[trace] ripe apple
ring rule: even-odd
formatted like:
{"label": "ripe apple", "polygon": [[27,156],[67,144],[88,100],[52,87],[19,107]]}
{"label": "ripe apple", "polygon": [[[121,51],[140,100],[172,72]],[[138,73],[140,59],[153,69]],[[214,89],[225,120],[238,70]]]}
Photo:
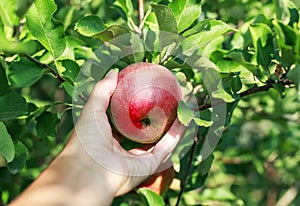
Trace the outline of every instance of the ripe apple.
{"label": "ripe apple", "polygon": [[179,84],[172,72],[163,66],[151,63],[134,63],[123,69],[119,74],[117,86],[111,98],[110,106],[111,118],[116,129],[124,136],[133,141],[141,143],[153,143],[159,140],[168,129],[176,118],[177,114],[177,106],[182,97],[181,89]]}
{"label": "ripe apple", "polygon": [[171,184],[173,179],[175,176],[175,172],[173,167],[168,168],[160,172],[154,174],[147,179],[138,186],[138,188],[146,188],[151,190],[156,193],[160,195],[164,195],[168,190]]}

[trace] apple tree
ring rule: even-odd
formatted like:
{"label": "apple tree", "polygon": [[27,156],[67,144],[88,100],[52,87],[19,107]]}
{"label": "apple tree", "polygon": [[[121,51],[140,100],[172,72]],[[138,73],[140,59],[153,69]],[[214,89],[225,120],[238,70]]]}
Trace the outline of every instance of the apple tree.
{"label": "apple tree", "polygon": [[[158,182],[159,194],[148,187],[139,188],[114,200],[112,205],[295,205],[299,202],[300,126],[300,4],[298,0],[247,0],[243,1],[233,0],[154,0],[150,1],[112,0],[10,0],[0,1],[0,205],[7,204],[18,195],[41,173],[64,146],[94,83],[99,80],[111,69],[121,69],[135,62],[148,62],[162,65],[174,73],[187,97],[178,105],[177,114],[181,123],[187,126],[187,131],[174,153],[174,175],[162,175],[167,181]],[[123,147],[128,148],[136,145],[129,141],[123,141]]]}

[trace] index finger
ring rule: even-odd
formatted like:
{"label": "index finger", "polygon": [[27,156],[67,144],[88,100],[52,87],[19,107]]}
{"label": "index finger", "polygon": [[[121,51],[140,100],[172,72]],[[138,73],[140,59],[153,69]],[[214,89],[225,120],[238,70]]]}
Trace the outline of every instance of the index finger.
{"label": "index finger", "polygon": [[156,157],[158,161],[163,162],[172,152],[175,148],[178,143],[183,136],[186,130],[186,127],[180,123],[178,119],[176,119],[168,131],[162,138],[154,147],[152,151],[152,154]]}

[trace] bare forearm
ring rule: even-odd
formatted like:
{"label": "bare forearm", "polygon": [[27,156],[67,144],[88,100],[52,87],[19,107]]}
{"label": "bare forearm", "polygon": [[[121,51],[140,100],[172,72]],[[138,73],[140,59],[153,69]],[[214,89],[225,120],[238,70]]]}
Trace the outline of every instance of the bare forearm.
{"label": "bare forearm", "polygon": [[[114,197],[113,191],[109,190],[110,186],[106,178],[105,170],[103,170],[103,174],[101,174],[101,169],[97,168],[98,174],[92,169],[91,159],[85,153],[78,152],[78,145],[70,144],[68,149],[62,152],[40,176],[37,180],[33,183],[14,201],[9,205],[14,206],[29,205],[36,206],[34,205],[52,206],[61,205],[65,206],[70,205],[74,206],[79,205],[110,205]],[[76,148],[69,148],[74,147]]]}

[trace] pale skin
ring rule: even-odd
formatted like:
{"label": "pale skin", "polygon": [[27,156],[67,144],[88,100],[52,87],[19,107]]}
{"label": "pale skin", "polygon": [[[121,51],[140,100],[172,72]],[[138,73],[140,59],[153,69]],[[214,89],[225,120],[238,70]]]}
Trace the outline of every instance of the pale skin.
{"label": "pale skin", "polygon": [[[126,193],[132,190],[150,175],[156,171],[164,163],[179,141],[184,132],[185,128],[176,120],[170,129],[155,146],[146,151],[138,149],[129,151],[125,151],[113,137],[112,131],[106,113],[109,103],[111,95],[116,88],[117,80],[117,71],[111,70],[104,79],[98,82],[95,86],[78,120],[67,144],[61,152],[33,183],[17,198],[9,206],[22,206],[27,205],[36,206],[40,205],[47,206],[69,206],[83,205],[96,206],[110,205],[115,197]],[[117,166],[110,168],[106,167],[106,163]]]}

